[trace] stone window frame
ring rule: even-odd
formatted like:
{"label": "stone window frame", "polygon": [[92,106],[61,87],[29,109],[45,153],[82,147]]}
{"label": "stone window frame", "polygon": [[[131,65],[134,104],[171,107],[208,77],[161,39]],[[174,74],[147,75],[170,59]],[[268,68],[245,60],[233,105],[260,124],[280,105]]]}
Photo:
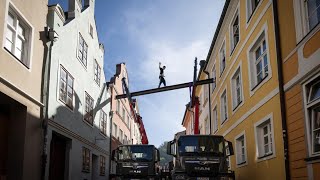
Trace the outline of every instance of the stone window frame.
{"label": "stone window frame", "polygon": [[[32,57],[33,47],[33,43],[34,29],[30,22],[24,16],[15,5],[11,2],[9,2],[7,6],[5,17],[4,26],[5,26],[4,30],[3,39],[3,49],[8,53],[15,59],[30,71],[31,69]],[[20,48],[22,52],[21,53],[21,58],[20,58],[15,54],[17,41],[15,40],[19,38],[24,42],[25,46],[22,47],[24,48]],[[15,48],[11,48],[11,50],[6,47],[6,43],[8,39],[7,36],[9,29],[11,30],[12,34],[12,38],[11,42],[13,47]],[[18,33],[18,25],[19,23],[20,27],[24,28],[24,34]],[[10,15],[13,16],[13,24],[10,24],[8,21]]]}
{"label": "stone window frame", "polygon": [[[319,85],[320,81],[320,73],[318,72],[319,73],[315,75],[310,79],[306,82],[303,85],[304,108],[305,112],[306,122],[305,120],[306,128],[306,133],[308,148],[308,157],[320,157],[320,151],[316,152],[315,153],[314,147],[314,143],[312,142],[316,139],[314,139],[313,131],[319,131],[319,127],[317,130],[314,130],[314,121],[315,116],[313,112],[315,111],[313,110],[320,108],[320,99],[319,97],[315,99],[311,99],[311,91],[312,93],[316,85],[320,86]],[[320,137],[315,137],[318,138]]]}

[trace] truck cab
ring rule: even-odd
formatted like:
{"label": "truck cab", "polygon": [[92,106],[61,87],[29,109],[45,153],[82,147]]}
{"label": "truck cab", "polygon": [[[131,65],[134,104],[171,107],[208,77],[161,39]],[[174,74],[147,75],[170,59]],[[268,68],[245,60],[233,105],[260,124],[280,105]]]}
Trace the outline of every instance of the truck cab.
{"label": "truck cab", "polygon": [[120,145],[116,150],[112,151],[112,158],[116,163],[116,176],[115,174],[116,179],[157,179],[159,171],[159,167],[160,155],[159,150],[152,145]]}
{"label": "truck cab", "polygon": [[174,156],[174,165],[173,169],[171,173],[172,179],[176,180],[181,179],[200,180],[235,179],[234,172],[228,171],[228,157],[234,154],[233,151],[232,143],[225,140],[223,136],[209,135],[183,135],[168,143],[167,148],[167,154]]}

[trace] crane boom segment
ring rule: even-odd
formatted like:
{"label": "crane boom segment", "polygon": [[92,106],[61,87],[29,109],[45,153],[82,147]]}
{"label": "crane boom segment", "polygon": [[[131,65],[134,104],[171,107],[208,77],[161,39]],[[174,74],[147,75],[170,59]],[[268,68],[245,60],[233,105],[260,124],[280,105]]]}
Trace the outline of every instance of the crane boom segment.
{"label": "crane boom segment", "polygon": [[[145,95],[150,94],[162,92],[179,89],[184,88],[186,88],[190,86],[190,84],[193,84],[193,82],[187,82],[189,83],[185,83],[174,85],[158,88],[151,89],[140,91],[130,93],[130,97]],[[203,80],[197,81],[196,80],[195,85],[202,85],[207,84],[214,83],[214,79],[212,78],[210,79]],[[117,99],[127,98],[128,97],[127,94],[120,94],[122,95],[117,95],[116,98]]]}

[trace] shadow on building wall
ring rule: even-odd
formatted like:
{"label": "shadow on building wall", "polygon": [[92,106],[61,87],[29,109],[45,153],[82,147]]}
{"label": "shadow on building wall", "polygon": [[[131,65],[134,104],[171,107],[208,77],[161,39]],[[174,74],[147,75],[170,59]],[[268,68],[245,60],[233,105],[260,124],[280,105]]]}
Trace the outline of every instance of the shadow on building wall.
{"label": "shadow on building wall", "polygon": [[[48,150],[50,153],[48,154],[49,162],[49,180],[60,179],[68,179],[70,176],[70,172],[74,172],[74,170],[70,171],[69,167],[80,167],[85,173],[79,171],[82,175],[77,177],[84,177],[88,179],[102,179],[107,177],[109,171],[109,167],[110,145],[110,134],[102,134],[101,129],[102,129],[101,122],[101,109],[110,102],[110,98],[106,100],[103,99],[105,88],[103,86],[102,91],[93,108],[93,117],[95,121],[91,124],[84,119],[85,115],[84,113],[86,104],[85,99],[80,99],[79,95],[74,90],[74,106],[72,109],[59,100],[62,105],[57,108],[55,113],[49,118],[48,124],[52,131],[49,131],[48,137]],[[84,168],[82,156],[83,148],[86,148],[90,150],[90,166]],[[105,177],[100,175],[100,155],[105,156]],[[72,152],[81,152],[80,159],[72,159],[76,156],[71,155],[71,148],[82,148],[76,151],[72,150]],[[108,128],[110,119],[107,118],[106,129],[107,133],[110,132]],[[82,145],[82,147],[72,145],[73,141]],[[73,177],[78,175],[72,175]]]}

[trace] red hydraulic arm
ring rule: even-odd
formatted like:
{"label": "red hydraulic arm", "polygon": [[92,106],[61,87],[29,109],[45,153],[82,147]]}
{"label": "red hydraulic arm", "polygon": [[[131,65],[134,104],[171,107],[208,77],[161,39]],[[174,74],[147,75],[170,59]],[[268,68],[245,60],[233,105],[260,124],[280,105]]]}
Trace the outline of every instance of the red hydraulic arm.
{"label": "red hydraulic arm", "polygon": [[138,123],[139,127],[139,131],[141,135],[141,143],[144,144],[148,144],[148,140],[147,136],[142,119],[140,115],[136,114],[135,109],[134,111],[133,103],[130,92],[129,91],[128,87],[126,83],[125,78],[122,79],[123,88],[125,89],[129,103],[131,112],[135,122]]}
{"label": "red hydraulic arm", "polygon": [[200,103],[199,102],[199,98],[197,97],[195,97],[195,103],[194,101],[195,105],[195,112],[194,110],[195,114],[194,119],[195,119],[194,124],[194,132],[195,136],[197,134],[199,134],[199,107]]}

